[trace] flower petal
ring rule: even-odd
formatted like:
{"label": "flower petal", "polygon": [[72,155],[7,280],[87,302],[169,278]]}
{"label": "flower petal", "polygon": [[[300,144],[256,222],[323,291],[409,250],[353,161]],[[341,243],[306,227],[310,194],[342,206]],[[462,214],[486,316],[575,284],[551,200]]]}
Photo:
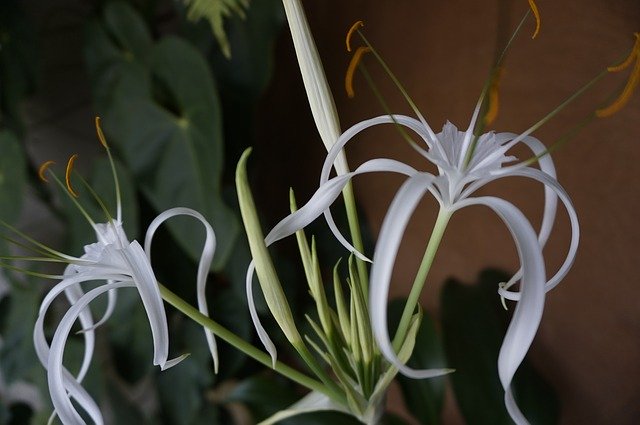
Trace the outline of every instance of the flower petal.
{"label": "flower petal", "polygon": [[69,309],[60,322],[53,338],[47,362],[47,375],[50,394],[56,412],[63,424],[72,425],[85,425],[84,421],[71,402],[70,397],[73,397],[76,401],[89,416],[96,425],[103,425],[103,419],[98,407],[89,395],[66,370],[63,365],[63,357],[67,339],[72,327],[81,314],[94,299],[105,292],[113,289],[135,285],[130,282],[116,282],[95,288],[84,295]]}
{"label": "flower petal", "polygon": [[323,411],[334,411],[346,413],[350,413],[345,407],[335,403],[327,396],[317,391],[313,391],[308,394],[285,410],[280,411],[258,424],[259,425],[271,425],[288,418],[302,414]]}
{"label": "flower petal", "polygon": [[531,344],[536,333],[543,313],[545,297],[545,290],[544,285],[546,280],[544,260],[542,254],[542,249],[533,228],[522,212],[510,203],[499,198],[491,197],[470,198],[460,202],[455,209],[459,209],[471,205],[484,205],[496,212],[507,226],[515,242],[523,272],[520,300],[516,307],[510,324],[507,330],[498,358],[498,370],[500,379],[505,392],[505,404],[513,420],[519,425],[529,424],[514,402],[511,390],[511,384],[516,371],[524,358]]}
{"label": "flower petal", "polygon": [[[154,346],[154,355],[153,364],[159,366],[164,370],[178,363],[167,361],[169,340],[167,320],[165,310],[156,279],[148,259],[144,251],[138,242],[134,240],[129,246],[121,251],[129,266],[131,273],[131,277],[137,288],[141,298],[148,317],[151,329]],[[185,358],[182,355],[180,359]]]}
{"label": "flower petal", "polygon": [[390,283],[397,253],[408,222],[418,204],[424,195],[432,186],[434,178],[431,174],[421,173],[408,178],[396,194],[387,212],[381,228],[376,246],[370,281],[370,301],[371,323],[374,335],[381,352],[387,360],[403,374],[418,379],[434,377],[449,373],[450,369],[437,369],[417,370],[407,367],[396,355],[391,344],[387,323],[387,307]]}
{"label": "flower petal", "polygon": [[[198,267],[196,284],[198,308],[201,313],[209,318],[209,312],[206,297],[206,289],[207,277],[216,247],[216,239],[215,234],[211,226],[205,218],[201,214],[194,210],[187,208],[180,207],[167,210],[160,214],[152,221],[147,230],[144,246],[148,261],[151,262],[151,244],[155,232],[162,223],[168,219],[177,216],[184,215],[194,217],[204,225],[206,236]],[[217,346],[216,341],[212,332],[204,327],[205,336],[213,360],[215,373],[217,373],[219,364]]]}

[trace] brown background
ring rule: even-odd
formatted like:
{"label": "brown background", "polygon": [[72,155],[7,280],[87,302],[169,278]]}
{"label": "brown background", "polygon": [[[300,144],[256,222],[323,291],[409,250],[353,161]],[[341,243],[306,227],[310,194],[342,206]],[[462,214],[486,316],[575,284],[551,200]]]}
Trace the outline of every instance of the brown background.
{"label": "brown background", "polygon": [[[640,339],[638,255],[640,198],[640,95],[636,95],[623,111],[612,117],[594,122],[554,156],[560,181],[571,196],[580,218],[582,239],[576,263],[567,279],[548,296],[542,324],[532,350],[532,358],[559,393],[563,403],[562,424],[640,424]],[[382,113],[361,77],[356,79],[356,99],[348,100],[344,94],[343,77],[349,59],[342,41],[346,30],[354,20],[364,19],[366,34],[390,64],[436,132],[447,119],[465,129],[495,52],[498,20],[513,28],[527,8],[527,1],[398,0],[350,1],[304,1],[345,129],[357,121]],[[636,0],[614,0],[539,1],[543,28],[537,40],[530,40],[534,21],[529,21],[509,54],[501,87],[501,112],[493,127],[500,131],[522,132],[604,68],[622,57],[633,44],[632,32],[640,30],[640,2]],[[307,106],[288,34],[283,35],[278,46],[275,79],[260,113],[261,130],[257,150],[274,158],[256,165],[258,175],[270,175],[269,185],[262,188],[262,202],[276,205],[274,220],[286,211],[288,186],[293,185],[303,200],[317,180],[324,151]],[[517,257],[509,234],[495,215],[478,207],[457,213],[449,227],[422,300],[427,309],[437,315],[439,286],[450,275],[471,283],[481,268],[495,266],[514,271],[517,267]],[[425,202],[410,224],[395,272],[392,294],[405,294],[414,276],[437,210],[435,201]],[[534,134],[548,145],[623,84],[628,73],[612,76]],[[366,132],[347,152],[352,167],[371,157],[388,156],[404,160],[418,167],[426,167],[392,130]],[[387,207],[402,180],[387,176],[370,176],[356,180],[357,199],[376,233]],[[523,209],[536,225],[540,222],[542,189],[535,185],[514,179],[490,186],[482,192],[505,197]],[[560,207],[558,224],[545,252],[550,274],[562,263],[568,244],[568,219]],[[371,59],[367,62],[395,111],[407,113],[408,109]],[[448,397],[446,424],[462,423],[455,409],[455,401]],[[392,409],[399,409],[396,398],[391,398]]]}

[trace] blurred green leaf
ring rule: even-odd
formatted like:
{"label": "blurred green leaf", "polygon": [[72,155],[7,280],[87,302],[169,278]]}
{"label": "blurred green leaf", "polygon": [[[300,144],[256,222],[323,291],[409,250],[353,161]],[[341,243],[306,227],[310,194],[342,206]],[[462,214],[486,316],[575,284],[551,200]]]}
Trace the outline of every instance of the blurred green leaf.
{"label": "blurred green leaf", "polygon": [[[206,62],[197,50],[179,38],[167,37],[155,44],[149,44],[147,33],[140,28],[143,24],[141,17],[117,21],[109,15],[107,6],[103,25],[90,27],[87,51],[87,60],[95,87],[97,106],[103,114],[105,131],[133,173],[139,187],[157,211],[179,206],[195,208],[210,221],[216,232],[218,246],[213,267],[217,270],[228,258],[239,230],[237,220],[222,200],[220,192],[223,155],[221,114],[215,85]],[[201,246],[196,242],[203,239],[202,228],[191,220],[178,218],[168,222],[169,229],[177,242],[194,260],[199,258]],[[130,9],[126,14],[135,15],[133,9],[123,4],[119,7]],[[129,26],[133,28],[123,29],[117,26]]]}
{"label": "blurred green leaf", "polygon": [[0,128],[8,128],[21,135],[24,130],[20,105],[25,96],[34,90],[36,83],[37,57],[36,38],[36,32],[27,17],[23,9],[23,2],[16,0],[2,0],[0,4]]}
{"label": "blurred green leaf", "polygon": [[249,4],[249,0],[184,0],[188,8],[188,19],[196,21],[202,18],[207,19],[224,55],[228,58],[231,57],[231,52],[226,34],[224,28],[224,18],[234,14],[243,18],[245,15],[245,10]]}
{"label": "blurred green leaf", "polygon": [[[441,414],[444,400],[445,378],[441,377],[429,379],[415,380],[400,374],[396,376],[401,388],[405,403],[410,413],[424,425],[435,425],[441,423]],[[415,369],[437,369],[447,367],[442,341],[436,331],[435,324],[428,314],[424,311],[422,322],[417,334],[415,347],[408,365]],[[393,300],[389,306],[389,317],[390,329],[395,329],[400,319],[406,300]]]}
{"label": "blurred green leaf", "polygon": [[110,406],[113,416],[113,421],[119,425],[146,425],[150,424],[149,420],[145,418],[143,414],[135,403],[126,396],[117,385],[116,385],[110,380],[107,384],[107,394],[110,401]]}
{"label": "blurred green leaf", "polygon": [[0,218],[9,223],[15,222],[18,218],[21,210],[23,193],[25,187],[26,177],[26,162],[23,150],[15,136],[10,131],[0,131],[0,204],[2,207],[0,214]]}
{"label": "blurred green leaf", "polygon": [[[497,361],[500,347],[507,327],[508,313],[501,308],[497,290],[499,282],[507,281],[511,277],[500,272],[489,270],[481,272],[478,284],[468,286],[453,280],[447,281],[442,292],[442,318],[444,341],[449,366],[457,370],[450,375],[458,404],[464,416],[469,423],[499,425],[513,424],[504,406],[504,392],[499,380],[497,369]],[[515,376],[514,393],[520,408],[533,425],[550,425],[558,422],[559,405],[553,389],[538,375],[526,359]]]}

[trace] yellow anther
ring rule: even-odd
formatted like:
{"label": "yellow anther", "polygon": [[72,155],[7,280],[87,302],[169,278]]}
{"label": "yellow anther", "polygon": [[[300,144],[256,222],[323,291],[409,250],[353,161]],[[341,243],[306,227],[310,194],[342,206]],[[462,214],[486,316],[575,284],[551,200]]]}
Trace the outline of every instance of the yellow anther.
{"label": "yellow anther", "polygon": [[499,110],[499,86],[503,71],[503,67],[499,67],[496,71],[489,88],[489,93],[488,108],[486,112],[484,117],[484,121],[485,125],[490,125],[494,122],[497,117]]}
{"label": "yellow anther", "polygon": [[345,80],[345,87],[347,94],[349,98],[354,98],[355,94],[353,87],[353,79],[355,71],[364,54],[369,52],[372,50],[368,47],[359,47],[355,52],[347,69]]}
{"label": "yellow anther", "polygon": [[640,83],[640,34],[636,32],[636,42],[629,57],[622,63],[616,66],[607,69],[611,72],[617,72],[626,68],[635,60],[635,64],[628,80],[620,96],[608,106],[604,108],[598,109],[595,113],[597,117],[602,118],[608,117],[616,113],[624,107],[629,100]]}
{"label": "yellow anther", "polygon": [[640,33],[635,33],[636,41],[629,55],[623,62],[618,65],[608,67],[607,70],[610,72],[618,72],[623,70],[627,68],[632,64],[634,59],[640,55]]}
{"label": "yellow anther", "polygon": [[78,156],[76,153],[69,158],[66,169],[65,178],[66,187],[71,195],[77,198],[79,195],[75,191],[71,185],[71,173],[73,170],[73,166]]}
{"label": "yellow anther", "polygon": [[345,42],[346,44],[346,49],[349,53],[350,52],[352,51],[351,44],[351,39],[354,33],[355,32],[360,28],[364,26],[363,21],[359,20],[354,23],[350,28],[346,36]]}
{"label": "yellow anther", "polygon": [[536,21],[536,26],[534,32],[531,39],[535,39],[538,34],[540,30],[541,24],[541,20],[539,10],[534,0],[528,0],[529,5],[534,16]]}
{"label": "yellow anther", "polygon": [[48,182],[48,180],[45,175],[46,172],[51,165],[52,165],[56,163],[52,160],[47,160],[49,161],[45,161],[39,168],[38,171],[38,175],[40,179],[44,182]]}
{"label": "yellow anther", "polygon": [[107,145],[106,139],[103,132],[101,128],[101,120],[99,116],[95,116],[95,125],[98,139],[103,146],[108,149],[108,143]]}

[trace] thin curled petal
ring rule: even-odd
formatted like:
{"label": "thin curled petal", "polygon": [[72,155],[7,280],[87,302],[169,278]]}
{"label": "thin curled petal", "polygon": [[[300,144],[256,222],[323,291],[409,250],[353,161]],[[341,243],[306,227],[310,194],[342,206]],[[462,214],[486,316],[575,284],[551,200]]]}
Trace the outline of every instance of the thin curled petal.
{"label": "thin curled petal", "polygon": [[98,407],[85,390],[73,379],[69,375],[63,365],[63,357],[67,339],[73,325],[80,315],[95,298],[109,290],[134,285],[130,282],[118,282],[111,284],[104,285],[90,291],[84,295],[69,309],[60,322],[53,338],[47,364],[48,376],[48,383],[52,402],[61,421],[67,425],[84,425],[85,422],[71,402],[70,397],[73,397],[82,408],[91,418],[96,425],[102,425],[104,421]]}
{"label": "thin curled petal", "polygon": [[[90,329],[83,333],[84,343],[84,351],[82,364],[76,378],[79,383],[81,383],[89,369],[95,346],[95,332],[93,331],[94,325],[93,317],[89,308],[88,308],[80,312],[79,319],[82,329]],[[75,284],[68,287],[64,290],[65,295],[70,305],[74,305],[84,294],[79,284]]]}
{"label": "thin curled petal", "polygon": [[345,413],[351,413],[343,406],[339,405],[334,402],[326,395],[314,390],[289,407],[276,413],[257,425],[272,425],[278,423],[283,420],[289,418],[299,415],[309,413],[325,411],[335,411]]}
{"label": "thin curled petal", "polygon": [[[569,271],[573,264],[578,249],[580,233],[579,223],[575,209],[567,193],[557,181],[541,171],[527,167],[512,172],[511,176],[520,176],[530,178],[538,181],[544,184],[548,188],[554,191],[564,205],[569,217],[572,231],[568,253],[563,263],[556,273],[545,284],[545,292],[549,291],[559,284]],[[511,300],[519,300],[521,295],[517,292],[511,292],[506,290],[508,286],[499,290],[500,295]]]}
{"label": "thin curled petal", "polygon": [[248,268],[246,278],[246,291],[250,316],[259,338],[265,348],[270,355],[272,360],[272,367],[275,367],[277,356],[277,350],[274,344],[268,335],[268,334],[262,325],[258,315],[253,294],[253,278],[255,271],[255,265],[253,259]]}
{"label": "thin curled petal", "polygon": [[127,248],[121,251],[128,264],[131,271],[132,278],[138,290],[148,317],[151,329],[154,346],[154,353],[153,364],[159,366],[163,370],[173,366],[185,357],[183,356],[168,362],[168,348],[169,344],[168,327],[166,315],[163,303],[153,271],[144,251],[138,242],[134,240]]}
{"label": "thin curled petal", "polygon": [[416,379],[429,378],[449,373],[451,369],[434,369],[416,370],[405,365],[398,357],[394,351],[390,340],[387,322],[387,307],[390,283],[396,256],[408,222],[418,204],[433,183],[434,177],[427,174],[418,174],[408,178],[398,191],[391,204],[384,219],[376,246],[370,281],[370,300],[371,324],[374,336],[381,352],[387,360],[403,374]]}
{"label": "thin curled petal", "polygon": [[511,384],[516,371],[523,360],[531,344],[539,326],[544,307],[546,278],[544,260],[541,247],[532,226],[520,210],[507,201],[493,197],[468,198],[456,205],[456,210],[471,205],[484,205],[493,210],[503,221],[509,230],[514,240],[523,271],[520,300],[517,305],[503,341],[498,358],[498,370],[500,379],[505,392],[505,404],[513,420],[519,425],[525,425],[529,423],[522,414],[513,400],[511,389]]}
{"label": "thin curled petal", "polygon": [[[101,319],[92,326],[88,328],[83,327],[83,329],[78,333],[83,333],[94,330],[102,325],[110,318],[114,311],[117,303],[117,291],[112,290],[107,293],[108,297],[107,306],[103,315]],[[108,283],[113,283],[113,281],[108,281]]]}
{"label": "thin curled petal", "polygon": [[[144,250],[150,263],[151,260],[151,246],[154,234],[160,225],[168,219],[177,216],[184,215],[192,217],[200,221],[204,226],[206,236],[199,263],[198,268],[196,284],[198,308],[201,313],[209,318],[209,311],[206,299],[206,289],[207,277],[216,248],[216,238],[213,229],[206,219],[201,214],[194,210],[182,207],[167,210],[160,214],[150,223],[145,237]],[[217,346],[215,338],[212,332],[208,328],[203,328],[211,356],[213,360],[215,373],[218,372],[219,363]]]}

